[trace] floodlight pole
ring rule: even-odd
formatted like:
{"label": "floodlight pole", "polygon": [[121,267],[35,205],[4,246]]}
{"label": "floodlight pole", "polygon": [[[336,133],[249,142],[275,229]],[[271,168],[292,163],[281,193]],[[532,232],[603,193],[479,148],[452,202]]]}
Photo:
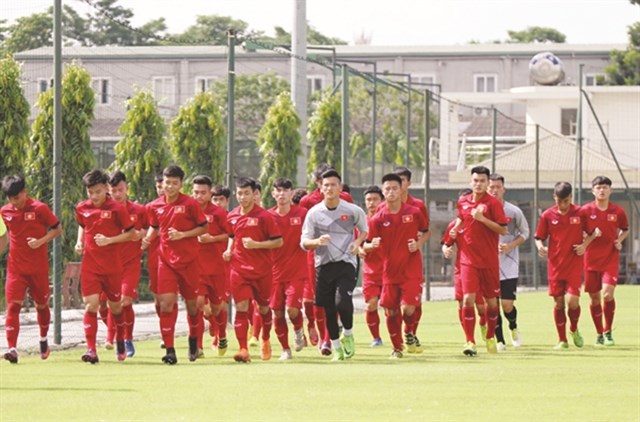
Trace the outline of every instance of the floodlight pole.
{"label": "floodlight pole", "polygon": [[342,109],[341,152],[341,174],[343,183],[348,184],[349,182],[349,176],[347,167],[348,163],[347,154],[348,156],[349,134],[349,100],[348,67],[345,63],[341,65],[342,75]]}
{"label": "floodlight pole", "polygon": [[582,150],[582,144],[583,140],[582,135],[583,105],[582,95],[583,89],[583,74],[584,64],[580,64],[579,69],[579,97],[578,110],[576,134],[577,174],[575,190],[576,192],[576,204],[581,205],[582,203],[582,167],[583,163]]}
{"label": "floodlight pole", "polygon": [[[228,82],[227,95],[227,133],[226,182],[229,189],[233,189],[234,181],[234,153],[234,111],[235,77],[235,52],[236,34],[235,29],[229,28],[227,33],[228,47],[228,73],[227,78]],[[236,198],[232,195],[230,199],[232,209]]]}

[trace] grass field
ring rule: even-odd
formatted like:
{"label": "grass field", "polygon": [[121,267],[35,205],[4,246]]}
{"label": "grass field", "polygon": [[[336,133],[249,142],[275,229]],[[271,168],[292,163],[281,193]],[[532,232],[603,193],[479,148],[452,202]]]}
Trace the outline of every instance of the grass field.
{"label": "grass field", "polygon": [[640,417],[640,287],[622,286],[617,289],[615,348],[597,349],[592,345],[595,337],[586,297],[582,298],[581,331],[585,337],[585,348],[553,351],[556,335],[552,320],[552,300],[543,292],[521,294],[517,303],[524,346],[518,350],[511,349],[497,355],[488,355],[480,343],[478,356],[470,358],[461,355],[463,336],[457,320],[455,302],[426,303],[419,335],[426,349],[422,355],[407,355],[400,361],[390,361],[387,337],[383,333],[384,348],[368,349],[370,339],[362,313],[356,316],[356,355],[351,361],[331,363],[311,347],[294,355],[294,361],[278,362],[279,346],[274,343],[274,360],[261,362],[256,350],[253,364],[235,364],[229,356],[218,358],[209,350],[205,359],[190,364],[186,358],[186,338],[177,339],[180,364],[170,367],[160,363],[161,351],[156,340],[137,343],[137,356],[122,363],[117,362],[112,352],[100,351],[101,362],[94,366],[82,363],[80,349],[53,353],[47,362],[35,356],[22,356],[18,366],[0,362],[0,420],[143,420],[147,421],[182,420],[386,420],[484,420],[637,421]]}

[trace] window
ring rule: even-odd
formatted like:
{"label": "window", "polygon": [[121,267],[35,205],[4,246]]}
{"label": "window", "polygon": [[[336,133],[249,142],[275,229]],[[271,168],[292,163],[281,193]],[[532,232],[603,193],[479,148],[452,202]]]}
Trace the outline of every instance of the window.
{"label": "window", "polygon": [[475,74],[474,77],[474,92],[497,92],[497,74]]}
{"label": "window", "polygon": [[[435,75],[430,75],[425,74],[423,75],[417,74],[419,75],[412,75],[411,78],[412,83],[423,84],[423,88],[429,88],[429,85],[435,85],[436,81]],[[421,87],[418,84],[419,88]]]}
{"label": "window", "polygon": [[173,77],[154,77],[152,81],[153,83],[153,89],[154,97],[158,104],[167,105],[175,105],[175,81]]}
{"label": "window", "polygon": [[96,100],[96,104],[103,105],[107,105],[111,103],[111,82],[109,78],[92,78],[91,85],[94,91]]}
{"label": "window", "polygon": [[572,108],[570,109],[561,109],[561,131],[562,135],[569,136],[575,136],[576,132],[577,113],[577,109]]}
{"label": "window", "polygon": [[195,82],[195,94],[197,94],[205,92],[211,89],[218,78],[216,77],[196,77]]}
{"label": "window", "polygon": [[53,87],[53,79],[38,78],[37,82],[38,86],[38,93],[42,93],[47,91],[48,89]]}
{"label": "window", "polygon": [[587,86],[594,86],[598,85],[598,79],[600,78],[604,78],[604,75],[600,74],[586,74],[585,76],[584,85]]}
{"label": "window", "polygon": [[314,75],[310,75],[308,76],[307,77],[307,82],[308,94],[310,95],[318,91],[320,91],[324,89],[324,77],[322,76]]}

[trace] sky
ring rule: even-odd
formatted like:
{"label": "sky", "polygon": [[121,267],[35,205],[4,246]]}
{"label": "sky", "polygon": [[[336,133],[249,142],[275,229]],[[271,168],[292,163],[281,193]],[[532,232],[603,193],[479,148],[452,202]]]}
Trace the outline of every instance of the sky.
{"label": "sky", "polygon": [[[633,5],[627,0],[394,0],[307,0],[307,19],[310,25],[325,35],[339,38],[351,44],[363,34],[375,45],[447,45],[464,44],[471,41],[488,42],[508,39],[507,30],[522,30],[530,26],[551,27],[565,34],[569,44],[591,44],[628,43],[627,27],[640,19],[640,6]],[[134,11],[133,25],[141,25],[150,20],[164,17],[171,33],[181,32],[195,22],[196,16],[217,14],[248,22],[250,29],[263,31],[268,35],[274,35],[273,27],[280,26],[290,32],[293,26],[294,0],[121,0],[117,3]],[[6,19],[10,22],[17,17],[43,11],[53,4],[53,0],[0,0],[0,19]],[[63,0],[63,4],[68,4],[83,14],[91,7],[81,0]]]}

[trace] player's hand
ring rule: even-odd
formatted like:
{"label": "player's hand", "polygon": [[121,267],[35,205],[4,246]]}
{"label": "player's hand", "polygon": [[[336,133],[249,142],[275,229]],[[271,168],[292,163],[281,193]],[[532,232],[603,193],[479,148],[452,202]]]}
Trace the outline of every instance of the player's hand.
{"label": "player's hand", "polygon": [[617,239],[614,242],[614,246],[617,250],[621,250],[622,248],[622,241],[621,241]]}
{"label": "player's hand", "polygon": [[331,238],[329,234],[323,234],[317,239],[318,243],[318,246],[327,246],[329,243]]}
{"label": "player's hand", "polygon": [[84,244],[82,243],[76,243],[74,249],[77,254],[82,255],[84,250]]}
{"label": "player's hand", "polygon": [[374,237],[370,243],[373,248],[379,248],[381,243],[381,238],[379,237]]}
{"label": "player's hand", "polygon": [[171,240],[179,240],[184,238],[183,232],[181,232],[172,227],[168,229],[168,235],[170,239]]}
{"label": "player's hand", "polygon": [[207,233],[204,234],[197,237],[199,243],[211,243],[213,240],[213,236]]}
{"label": "player's hand", "polygon": [[142,229],[140,230],[134,230],[134,235],[132,239],[130,240],[134,242],[139,241],[143,238],[146,233],[146,231]]}
{"label": "player's hand", "polygon": [[471,215],[474,219],[478,221],[482,221],[484,218],[484,214],[483,214],[485,209],[484,205],[480,205],[475,208],[471,210]]}
{"label": "player's hand", "polygon": [[347,249],[348,252],[352,255],[356,255],[358,252],[359,247],[355,242],[351,242],[353,243],[350,243]]}
{"label": "player's hand", "polygon": [[419,248],[415,239],[409,239],[408,244],[408,248],[411,253],[417,252]]}
{"label": "player's hand", "polygon": [[362,259],[366,259],[367,253],[367,252],[362,246],[358,248],[358,256]]}
{"label": "player's hand", "polygon": [[96,245],[100,247],[108,245],[111,243],[111,238],[105,236],[101,234],[97,234],[94,236],[94,240],[96,244]]}
{"label": "player's hand", "polygon": [[502,243],[500,244],[499,245],[499,252],[506,255],[510,253],[514,248],[509,245],[511,244],[506,243]]}
{"label": "player's hand", "polygon": [[450,235],[451,239],[456,239],[457,235],[458,235],[458,231],[457,227],[453,227],[449,232],[449,237]]}
{"label": "player's hand", "polygon": [[141,240],[141,250],[145,250],[146,249],[150,246],[152,240],[145,236]]}
{"label": "player's hand", "polygon": [[229,262],[231,260],[231,256],[232,254],[230,250],[225,250],[222,255],[224,261]]}
{"label": "player's hand", "polygon": [[579,256],[585,255],[584,254],[586,250],[586,246],[585,243],[581,243],[583,244],[579,244],[573,245],[574,252]]}
{"label": "player's hand", "polygon": [[250,237],[245,237],[241,239],[242,241],[243,246],[247,249],[255,249],[257,245],[257,242],[255,241]]}
{"label": "player's hand", "polygon": [[27,243],[30,248],[35,249],[40,248],[38,247],[42,246],[42,242],[37,239],[32,237],[28,237],[27,239]]}
{"label": "player's hand", "polygon": [[447,246],[448,245],[443,245],[442,247],[442,251],[444,258],[449,259],[453,256],[453,247]]}
{"label": "player's hand", "polygon": [[538,248],[538,255],[542,257],[546,257],[548,254],[548,248],[545,246]]}
{"label": "player's hand", "polygon": [[593,233],[593,236],[596,237],[596,238],[601,236],[602,235],[602,231],[597,227],[596,227]]}

